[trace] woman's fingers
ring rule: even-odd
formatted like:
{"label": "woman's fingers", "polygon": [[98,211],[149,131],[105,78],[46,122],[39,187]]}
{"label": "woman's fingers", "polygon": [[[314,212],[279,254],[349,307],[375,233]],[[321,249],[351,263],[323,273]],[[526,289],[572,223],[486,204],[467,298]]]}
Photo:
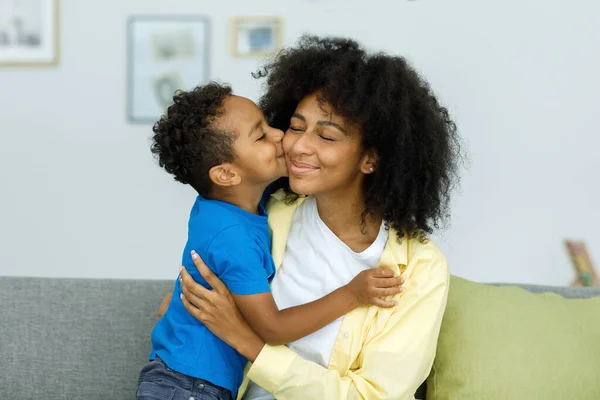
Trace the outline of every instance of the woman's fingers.
{"label": "woman's fingers", "polygon": [[182,294],[179,296],[183,299],[184,298],[188,301],[193,305],[197,307],[201,307],[203,303],[203,299],[201,297],[190,291],[189,291],[182,287]]}
{"label": "woman's fingers", "polygon": [[215,275],[213,273],[204,262],[200,256],[193,250],[191,252],[191,256],[193,261],[201,276],[210,284],[209,279],[213,279],[211,277]]}
{"label": "woman's fingers", "polygon": [[192,294],[200,298],[205,298],[211,295],[211,290],[208,289],[194,281],[194,280],[184,267],[181,267],[180,272],[180,277],[182,289],[184,295]]}
{"label": "woman's fingers", "polygon": [[183,292],[180,296],[185,308],[187,302],[187,311],[193,310],[197,310],[192,315],[203,322],[207,322],[210,318],[216,314],[215,306],[208,300],[200,298],[196,296],[190,294],[186,295]]}
{"label": "woman's fingers", "polygon": [[201,321],[205,320],[205,314],[202,309],[197,307],[196,305],[191,303],[186,296],[182,295],[181,298],[183,304],[185,309],[195,318]]}
{"label": "woman's fingers", "polygon": [[206,281],[214,290],[218,290],[220,291],[226,287],[222,282],[208,267],[201,258],[196,252],[192,250],[191,255],[192,253],[192,259],[194,263],[201,275]]}

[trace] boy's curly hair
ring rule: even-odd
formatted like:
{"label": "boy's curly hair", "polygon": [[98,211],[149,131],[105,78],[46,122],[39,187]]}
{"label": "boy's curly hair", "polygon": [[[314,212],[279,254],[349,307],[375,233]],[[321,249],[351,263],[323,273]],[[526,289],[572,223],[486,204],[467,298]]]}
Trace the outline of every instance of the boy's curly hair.
{"label": "boy's curly hair", "polygon": [[212,184],[208,173],[211,168],[222,163],[232,162],[235,156],[233,148],[234,137],[233,133],[215,127],[213,122],[224,113],[223,105],[226,98],[232,95],[232,89],[228,86],[212,82],[206,85],[197,87],[190,91],[177,91],[173,98],[174,103],[153,127],[154,134],[152,140],[151,150],[158,160],[158,164],[170,174],[174,175],[174,179],[182,183],[191,185],[201,196],[206,197],[210,192]]}
{"label": "boy's curly hair", "polygon": [[449,216],[449,202],[452,189],[459,182],[458,170],[462,159],[460,143],[455,124],[446,109],[438,101],[426,81],[401,57],[382,53],[368,54],[356,41],[339,38],[323,38],[307,35],[301,37],[297,45],[283,50],[252,76],[266,79],[265,86],[266,92],[259,104],[270,124],[284,131],[288,129],[291,117],[302,98],[319,90],[321,101],[330,104],[335,112],[360,129],[363,149],[375,151],[379,158],[376,171],[365,178],[365,209],[363,223],[367,215],[381,215],[399,235],[418,238],[422,241]]}

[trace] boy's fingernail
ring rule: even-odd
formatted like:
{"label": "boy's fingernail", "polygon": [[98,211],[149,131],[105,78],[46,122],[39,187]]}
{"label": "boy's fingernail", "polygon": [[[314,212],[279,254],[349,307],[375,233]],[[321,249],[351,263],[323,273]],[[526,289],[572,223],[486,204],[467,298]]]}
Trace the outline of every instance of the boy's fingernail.
{"label": "boy's fingernail", "polygon": [[180,274],[181,273],[183,269],[183,266],[180,266],[179,269]]}
{"label": "boy's fingernail", "polygon": [[180,299],[183,300],[183,294],[180,294]]}
{"label": "boy's fingernail", "polygon": [[198,258],[198,256],[196,252],[192,250],[191,255],[192,253],[192,259],[194,259],[194,260]]}
{"label": "boy's fingernail", "polygon": [[404,290],[401,286],[399,289],[399,292],[403,292]]}

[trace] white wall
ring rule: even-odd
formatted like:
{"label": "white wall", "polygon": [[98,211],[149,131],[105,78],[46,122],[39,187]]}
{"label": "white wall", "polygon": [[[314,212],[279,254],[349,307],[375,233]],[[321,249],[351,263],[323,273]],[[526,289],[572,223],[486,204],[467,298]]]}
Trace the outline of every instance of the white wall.
{"label": "white wall", "polygon": [[404,54],[423,72],[455,116],[472,158],[453,208],[452,227],[437,237],[455,274],[476,280],[567,284],[573,275],[561,241],[565,237],[585,238],[600,264],[599,164],[600,128],[598,113],[600,86],[600,4],[596,0],[414,1],[371,0],[253,1],[132,0],[119,2],[63,0],[62,4],[62,53],[60,67],[47,69],[0,69],[0,275],[137,278],[174,278],[185,240],[187,217],[195,194],[154,165],[149,149],[150,126],[128,125],[125,116],[126,64],[126,17],[136,13],[202,14],[211,16],[213,25],[212,77],[231,82],[238,93],[257,99],[260,85],[249,76],[259,61],[233,59],[229,53],[228,18],[233,15],[260,14],[284,16],[286,43],[291,43],[304,32],[353,36],[371,48]]}

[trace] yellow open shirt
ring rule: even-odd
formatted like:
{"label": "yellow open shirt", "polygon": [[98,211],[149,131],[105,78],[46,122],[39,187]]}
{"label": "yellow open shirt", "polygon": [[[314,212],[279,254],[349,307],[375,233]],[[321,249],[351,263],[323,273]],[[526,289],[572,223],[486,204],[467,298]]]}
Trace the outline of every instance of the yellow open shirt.
{"label": "yellow open shirt", "polygon": [[[390,228],[389,238],[381,257],[379,267],[390,268],[405,279],[404,292],[394,297],[399,302],[396,307],[389,309],[374,307],[359,307],[345,316],[336,340],[328,368],[304,359],[285,346],[264,346],[254,363],[248,365],[247,374],[238,393],[238,399],[242,398],[250,379],[270,392],[279,400],[308,400],[362,399],[371,400],[394,399],[413,399],[418,386],[427,378],[433,362],[441,323],[446,304],[449,285],[449,272],[445,257],[431,241],[424,243],[414,240],[398,242],[396,232]],[[282,192],[273,195],[268,207],[269,213],[269,224],[272,230],[272,255],[277,269],[281,265],[294,212],[304,199],[300,199],[292,205],[285,205]]]}

